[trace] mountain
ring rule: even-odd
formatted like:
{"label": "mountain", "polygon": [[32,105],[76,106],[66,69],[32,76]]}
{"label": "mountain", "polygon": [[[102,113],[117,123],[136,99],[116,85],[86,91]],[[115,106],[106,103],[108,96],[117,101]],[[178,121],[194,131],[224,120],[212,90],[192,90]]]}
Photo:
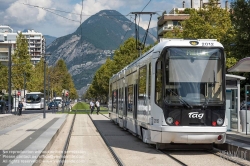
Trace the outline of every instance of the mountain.
{"label": "mountain", "polygon": [[[89,18],[81,24],[74,33],[58,38],[52,43],[46,47],[46,52],[51,54],[49,61],[49,65],[55,64],[57,60],[64,59],[68,69],[72,77],[79,94],[80,96],[86,88],[87,84],[91,83],[94,75],[97,70],[101,65],[105,63],[107,57],[112,57],[115,50],[119,48],[120,45],[130,37],[135,37],[135,24],[122,15],[118,12],[114,10],[102,10]],[[149,33],[145,44],[153,44],[157,39]],[[140,27],[139,30],[139,36],[141,40],[144,35],[146,31]]]}
{"label": "mountain", "polygon": [[149,28],[148,32],[152,35],[157,38],[157,27],[152,27],[154,28]]}
{"label": "mountain", "polygon": [[50,45],[56,38],[57,37],[46,35],[44,35],[45,40],[46,42],[46,46]]}

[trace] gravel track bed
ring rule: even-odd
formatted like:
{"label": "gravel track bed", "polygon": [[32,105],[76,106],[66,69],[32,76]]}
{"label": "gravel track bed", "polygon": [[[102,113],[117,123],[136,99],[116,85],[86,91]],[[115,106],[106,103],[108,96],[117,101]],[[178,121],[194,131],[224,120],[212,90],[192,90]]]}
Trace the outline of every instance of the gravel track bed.
{"label": "gravel track bed", "polygon": [[41,114],[23,114],[22,116],[12,115],[0,117],[0,130],[2,130],[8,127],[10,127],[17,124],[30,119],[34,118],[39,116]]}

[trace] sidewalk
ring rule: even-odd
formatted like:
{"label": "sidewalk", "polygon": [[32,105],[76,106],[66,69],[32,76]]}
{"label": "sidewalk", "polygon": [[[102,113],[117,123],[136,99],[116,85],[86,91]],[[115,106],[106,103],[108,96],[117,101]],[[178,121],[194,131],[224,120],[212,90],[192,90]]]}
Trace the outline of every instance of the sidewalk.
{"label": "sidewalk", "polygon": [[43,155],[42,152],[48,150],[53,142],[55,138],[66,121],[67,115],[65,114],[49,114],[49,112],[44,120],[43,115],[41,115],[34,119],[26,121],[21,124],[20,123],[16,125],[0,130],[0,166],[15,165],[21,166],[23,165],[27,166],[36,165],[36,160],[39,156]]}

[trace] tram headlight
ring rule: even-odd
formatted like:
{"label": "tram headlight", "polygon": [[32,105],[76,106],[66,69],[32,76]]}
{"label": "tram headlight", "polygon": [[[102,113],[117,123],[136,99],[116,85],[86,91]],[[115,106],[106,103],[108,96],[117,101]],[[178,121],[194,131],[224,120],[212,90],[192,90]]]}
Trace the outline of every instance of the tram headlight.
{"label": "tram headlight", "polygon": [[220,127],[224,122],[222,118],[218,118],[217,121],[217,123]]}
{"label": "tram headlight", "polygon": [[173,118],[172,117],[168,117],[166,120],[166,121],[168,124],[172,124],[173,122]]}

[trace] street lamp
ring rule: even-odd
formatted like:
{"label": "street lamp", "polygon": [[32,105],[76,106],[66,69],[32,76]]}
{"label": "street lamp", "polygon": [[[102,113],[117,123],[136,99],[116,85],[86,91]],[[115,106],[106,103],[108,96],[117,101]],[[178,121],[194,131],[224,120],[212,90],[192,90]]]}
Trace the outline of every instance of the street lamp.
{"label": "street lamp", "polygon": [[52,55],[50,54],[43,54],[44,56],[44,107],[43,114],[43,118],[46,118],[45,109],[46,111],[46,56],[48,55]]}
{"label": "street lamp", "polygon": [[8,111],[10,114],[11,110],[11,63],[12,65],[11,58],[11,46],[9,46],[8,57]]}
{"label": "street lamp", "polygon": [[25,97],[26,99],[25,95],[26,83],[26,73],[25,72],[23,73],[24,79],[24,99],[26,103]]}

